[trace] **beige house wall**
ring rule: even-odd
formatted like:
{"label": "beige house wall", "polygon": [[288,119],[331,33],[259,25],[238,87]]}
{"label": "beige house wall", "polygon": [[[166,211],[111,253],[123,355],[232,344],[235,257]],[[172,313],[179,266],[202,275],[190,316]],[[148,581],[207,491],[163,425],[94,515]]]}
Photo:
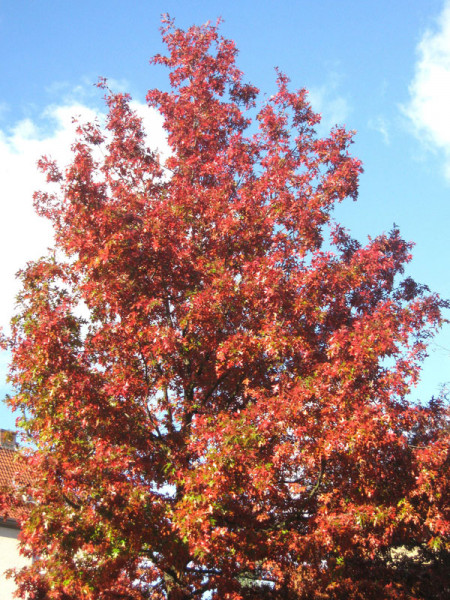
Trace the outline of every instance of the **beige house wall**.
{"label": "beige house wall", "polygon": [[5,570],[12,568],[20,568],[28,563],[27,559],[19,554],[17,537],[18,539],[19,529],[4,526],[0,526],[0,600],[13,600],[13,593],[15,589],[15,585],[13,579],[6,579],[5,574]]}

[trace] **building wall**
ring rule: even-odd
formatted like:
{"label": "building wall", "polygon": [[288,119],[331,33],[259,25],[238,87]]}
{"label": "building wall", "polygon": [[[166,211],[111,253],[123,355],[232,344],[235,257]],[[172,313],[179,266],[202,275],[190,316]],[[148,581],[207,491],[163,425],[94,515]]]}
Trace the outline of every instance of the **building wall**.
{"label": "building wall", "polygon": [[18,539],[19,529],[4,526],[0,526],[0,600],[13,600],[13,592],[15,588],[14,580],[5,578],[5,570],[12,568],[20,568],[27,564],[27,559],[19,554],[17,537]]}

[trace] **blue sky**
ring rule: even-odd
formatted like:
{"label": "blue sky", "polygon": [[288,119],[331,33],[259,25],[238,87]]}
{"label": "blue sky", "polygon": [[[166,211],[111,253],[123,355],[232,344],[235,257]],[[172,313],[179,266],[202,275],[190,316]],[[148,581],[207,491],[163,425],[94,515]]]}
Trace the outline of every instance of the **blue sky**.
{"label": "blue sky", "polygon": [[[167,86],[166,72],[148,65],[149,57],[162,50],[159,31],[160,14],[168,12],[182,28],[223,17],[222,34],[235,40],[240,51],[238,65],[263,93],[271,94],[274,89],[274,67],[279,67],[291,78],[293,87],[308,87],[313,107],[322,114],[321,133],[337,122],[357,131],[353,153],[364,161],[365,172],[361,178],[360,197],[356,204],[348,202],[338,209],[338,217],[361,241],[391,228],[395,221],[405,238],[416,242],[410,275],[450,299],[449,265],[450,189],[450,0],[315,0],[165,1],[151,0],[65,0],[0,0],[0,204],[0,285],[0,324],[6,329],[18,289],[13,274],[29,260],[42,254],[51,242],[51,228],[32,213],[31,191],[42,187],[42,180],[35,167],[36,159],[45,152],[66,163],[73,134],[71,115],[89,118],[103,110],[100,93],[93,86],[99,76],[110,78],[113,88],[130,91],[151,132],[152,144],[165,147],[157,117],[143,107],[147,89]],[[422,380],[412,397],[425,399],[439,392],[440,385],[450,381],[450,329],[448,325],[430,346],[430,356],[425,362]],[[6,407],[0,407],[0,427],[13,428],[15,418]],[[5,381],[7,355],[0,355],[0,397],[8,390]]]}

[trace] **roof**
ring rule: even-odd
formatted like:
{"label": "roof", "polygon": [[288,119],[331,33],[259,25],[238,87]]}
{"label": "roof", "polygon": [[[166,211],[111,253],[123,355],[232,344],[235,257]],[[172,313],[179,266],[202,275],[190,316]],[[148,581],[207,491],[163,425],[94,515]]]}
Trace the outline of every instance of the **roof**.
{"label": "roof", "polygon": [[8,511],[8,490],[14,488],[14,484],[20,484],[29,482],[30,478],[25,465],[17,460],[20,455],[17,451],[15,444],[11,447],[9,443],[9,447],[4,447],[4,445],[0,445],[0,526],[17,526],[17,521],[20,512],[17,507],[11,507]]}
{"label": "roof", "polygon": [[13,483],[14,479],[17,469],[17,464],[15,459],[16,455],[16,450],[8,449],[0,447],[0,487],[9,486]]}

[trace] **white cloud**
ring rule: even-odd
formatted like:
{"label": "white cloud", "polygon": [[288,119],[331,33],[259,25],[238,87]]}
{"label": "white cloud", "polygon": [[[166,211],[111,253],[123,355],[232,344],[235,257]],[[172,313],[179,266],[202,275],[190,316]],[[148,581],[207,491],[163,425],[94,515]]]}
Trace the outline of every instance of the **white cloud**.
{"label": "white cloud", "polygon": [[[33,192],[45,187],[44,177],[37,169],[36,163],[41,156],[46,155],[56,160],[61,167],[70,162],[70,147],[75,138],[75,126],[72,121],[72,117],[79,117],[80,121],[93,120],[98,114],[86,105],[74,102],[70,104],[54,105],[48,106],[37,119],[26,118],[16,123],[7,130],[0,130],[0,286],[0,326],[7,330],[9,321],[13,311],[15,297],[19,289],[15,274],[19,269],[24,267],[27,261],[35,259],[44,254],[52,243],[52,231],[49,223],[36,215],[32,203]],[[159,148],[163,155],[167,155],[167,144],[165,134],[161,128],[162,122],[160,115],[155,110],[134,101],[132,106],[144,119],[149,145],[154,149]]]}
{"label": "white cloud", "polygon": [[450,1],[446,0],[443,10],[437,19],[435,28],[426,31],[417,48],[418,60],[416,64],[414,77],[409,87],[410,95],[409,105],[402,108],[412,124],[413,130],[417,137],[431,149],[441,152],[445,162],[445,174],[450,180],[450,33]]}
{"label": "white cloud", "polygon": [[145,104],[140,103],[136,101],[131,101],[130,106],[142,120],[143,126],[146,133],[146,142],[149,147],[160,154],[161,161],[164,162],[170,154],[170,151],[167,140],[167,136],[163,128],[164,118],[155,108],[150,108]]}
{"label": "white cloud", "polygon": [[[97,84],[87,77],[82,77],[79,83],[75,85],[71,82],[67,81],[58,81],[46,86],[45,91],[49,97],[57,98],[60,105],[70,105],[75,103],[88,104],[96,103],[99,97],[106,93],[101,90],[99,91]],[[121,79],[107,78],[106,83],[108,88],[115,93],[127,93],[130,89],[130,82],[125,79]]]}
{"label": "white cloud", "polygon": [[368,124],[369,127],[374,130],[381,134],[382,137],[385,144],[388,145],[390,144],[390,138],[388,124],[386,120],[383,116],[379,116],[374,118],[369,119]]}
{"label": "white cloud", "polygon": [[320,129],[327,133],[329,129],[337,125],[344,125],[350,113],[350,107],[346,98],[338,94],[339,78],[336,73],[331,73],[328,78],[328,81],[322,86],[309,88],[308,98],[314,111],[320,113],[322,117]]}

